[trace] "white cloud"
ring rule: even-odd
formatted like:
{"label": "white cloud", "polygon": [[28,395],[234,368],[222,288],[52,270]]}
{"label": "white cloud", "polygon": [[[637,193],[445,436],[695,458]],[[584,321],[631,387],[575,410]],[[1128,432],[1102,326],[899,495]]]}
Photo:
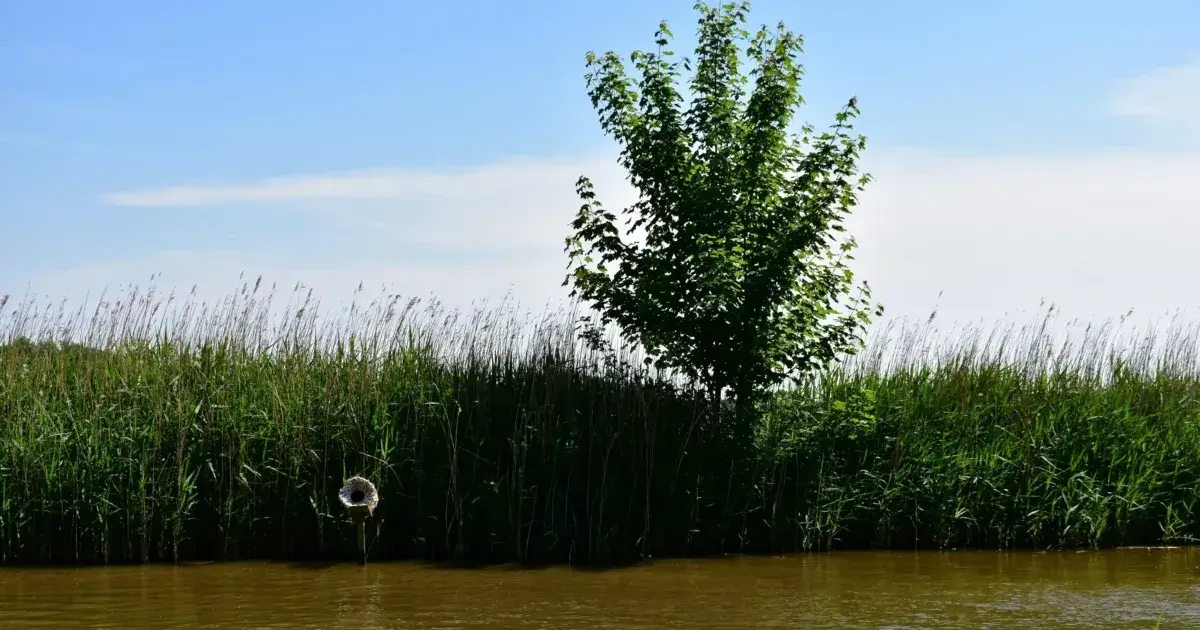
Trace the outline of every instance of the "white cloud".
{"label": "white cloud", "polygon": [[403,201],[477,199],[482,196],[511,194],[533,183],[544,185],[547,175],[556,175],[572,184],[581,165],[578,160],[562,161],[523,159],[510,159],[496,164],[474,169],[427,171],[379,169],[342,173],[273,178],[250,183],[197,186],[184,186],[122,192],[106,195],[105,200],[112,205],[155,207],[183,207],[240,204],[267,204],[300,200],[327,200],[370,199]]}
{"label": "white cloud", "polygon": [[1155,69],[1145,74],[1119,82],[1112,98],[1112,108],[1116,114],[1144,119],[1165,131],[1188,133],[1200,139],[1200,55],[1188,62]]}
{"label": "white cloud", "polygon": [[[1200,305],[1193,288],[1200,255],[1193,236],[1200,231],[1200,154],[1122,154],[1042,157],[947,157],[927,152],[869,149],[866,168],[876,176],[849,227],[861,243],[856,266],[892,315],[922,318],[937,306],[943,320],[1024,319],[1043,299],[1059,304],[1065,316],[1091,320],[1119,316],[1132,308],[1149,316]],[[452,306],[466,306],[475,298],[496,298],[510,290],[523,306],[537,308],[564,295],[562,239],[579,202],[572,191],[576,177],[585,173],[597,178],[601,200],[614,210],[633,198],[613,160],[512,162],[449,175],[391,171],[371,179],[358,174],[279,180],[188,193],[194,203],[238,198],[238,189],[271,198],[294,198],[303,191],[365,195],[359,184],[396,202],[395,209],[374,208],[374,217],[390,230],[464,249],[515,243],[520,256],[484,257],[468,263],[411,265],[388,258],[364,258],[317,267],[283,259],[226,253],[161,254],[44,274],[32,280],[36,292],[74,298],[107,286],[144,281],[151,273],[162,272],[158,285],[186,290],[197,283],[206,296],[219,296],[234,289],[239,271],[287,288],[301,280],[329,302],[345,299],[362,280],[370,290],[381,285],[405,295],[436,294]],[[133,200],[169,199],[181,204],[187,195],[150,192],[127,197]],[[315,208],[331,212],[344,208],[344,200],[310,201]]]}
{"label": "white cloud", "polygon": [[1191,289],[1193,272],[1200,264],[1200,248],[1194,247],[1194,236],[1200,228],[1200,186],[1200,154],[1129,154],[1035,157],[943,157],[915,154],[906,157],[881,155],[875,170],[878,178],[865,195],[850,231],[860,235],[860,268],[895,314],[917,316],[932,306],[937,291],[944,290],[940,311],[953,319],[997,319],[1021,309],[1034,309],[1042,299],[1059,304],[1065,315],[1092,320],[1120,315],[1132,308],[1148,316],[1200,304],[1200,300]]}
{"label": "white cloud", "polygon": [[284,207],[310,211],[371,228],[378,235],[407,242],[461,247],[535,247],[548,243],[560,247],[569,223],[580,203],[574,188],[578,177],[586,174],[613,208],[630,203],[636,198],[615,161],[609,157],[571,160],[515,159],[468,170],[430,171],[389,169],[281,178],[238,184],[176,187],[120,192],[103,197],[111,205],[164,208],[181,208],[230,205]]}

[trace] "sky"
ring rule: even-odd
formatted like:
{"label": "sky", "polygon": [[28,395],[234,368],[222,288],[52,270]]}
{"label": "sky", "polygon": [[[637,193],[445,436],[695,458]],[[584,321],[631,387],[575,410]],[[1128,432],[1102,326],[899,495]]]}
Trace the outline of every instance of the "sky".
{"label": "sky", "polygon": [[[617,146],[601,132],[583,81],[586,52],[650,48],[659,19],[669,20],[681,54],[693,48],[696,16],[691,0],[612,0],[605,2],[330,3],[309,0],[183,3],[132,1],[0,0],[0,293],[78,301],[126,285],[155,286],[217,299],[237,289],[239,273],[290,289],[300,281],[331,305],[350,298],[356,287],[438,299],[454,307],[507,295],[535,311],[563,297],[564,238],[579,203],[573,185],[581,174],[594,178],[603,203],[615,209],[636,198],[615,161]],[[1133,310],[1153,315],[1197,308],[1200,222],[1200,4],[1190,0],[1016,0],[1011,2],[758,0],[750,13],[751,25],[783,23],[806,37],[803,121],[824,127],[847,98],[857,96],[863,113],[857,129],[870,138],[862,167],[874,176],[849,225],[861,244],[854,268],[893,317],[923,318],[933,310],[954,321],[1003,321],[1052,301],[1066,316],[1099,321]]]}

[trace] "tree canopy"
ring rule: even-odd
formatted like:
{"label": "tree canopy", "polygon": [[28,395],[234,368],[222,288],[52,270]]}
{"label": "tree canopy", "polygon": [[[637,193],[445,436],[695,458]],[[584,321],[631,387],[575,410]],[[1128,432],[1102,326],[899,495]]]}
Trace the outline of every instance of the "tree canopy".
{"label": "tree canopy", "polygon": [[[587,322],[593,329],[614,323],[628,343],[642,347],[655,367],[674,370],[703,385],[718,402],[727,390],[740,406],[775,384],[821,368],[861,347],[863,331],[883,307],[873,303],[867,283],[856,283],[848,263],[857,244],[842,226],[870,177],[858,172],[857,162],[867,140],[853,133],[853,119],[860,113],[854,97],[838,112],[830,130],[819,133],[806,124],[793,134],[791,126],[804,97],[800,94],[802,38],[780,23],[774,30],[764,26],[751,35],[744,27],[750,7],[748,1],[711,7],[701,2],[695,59],[677,59],[668,47],[674,37],[664,21],[655,33],[655,52],[636,51],[629,57],[639,77],[630,77],[618,53],[588,54],[586,82],[602,127],[620,146],[620,162],[641,198],[623,211],[623,227],[615,213],[603,207],[588,177],[579,178],[576,189],[583,202],[565,244],[571,263],[564,285],[599,314]],[[681,92],[681,71],[692,71],[689,103]]]}

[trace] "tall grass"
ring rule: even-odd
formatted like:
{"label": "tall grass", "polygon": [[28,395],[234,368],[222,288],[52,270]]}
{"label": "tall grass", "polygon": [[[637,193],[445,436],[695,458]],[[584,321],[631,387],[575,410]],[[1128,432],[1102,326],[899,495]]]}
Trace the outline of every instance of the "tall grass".
{"label": "tall grass", "polygon": [[1040,547],[1191,542],[1200,534],[1195,511],[1200,492],[1200,421],[1196,330],[1180,324],[1124,343],[1112,325],[1059,341],[1043,320],[1022,328],[965,330],[950,338],[925,326],[900,324],[880,332],[868,350],[837,369],[781,390],[753,432],[739,431],[678,379],[637,368],[636,356],[598,356],[576,342],[569,311],[532,319],[504,305],[463,314],[432,304],[383,298],[324,317],[312,296],[299,291],[283,308],[257,283],[215,304],[132,290],[88,310],[31,301],[0,306],[0,560],[12,563],[139,562],[198,559],[355,557],[352,531],[337,512],[336,491],[346,478],[358,473],[375,481],[382,497],[369,533],[372,559],[419,557],[437,560],[608,563],[649,556],[870,547]]}

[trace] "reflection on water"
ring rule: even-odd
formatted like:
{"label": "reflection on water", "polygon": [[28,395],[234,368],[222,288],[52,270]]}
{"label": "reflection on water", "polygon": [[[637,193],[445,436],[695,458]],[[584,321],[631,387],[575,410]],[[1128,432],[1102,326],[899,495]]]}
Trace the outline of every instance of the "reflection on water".
{"label": "reflection on water", "polygon": [[432,568],[414,564],[308,566],[260,563],[70,569],[0,569],[0,627],[25,628],[556,628],[1149,628],[1200,628],[1200,550],[1129,549],[1078,553],[880,553],[840,552],[829,555],[658,562],[633,568],[605,571]]}

